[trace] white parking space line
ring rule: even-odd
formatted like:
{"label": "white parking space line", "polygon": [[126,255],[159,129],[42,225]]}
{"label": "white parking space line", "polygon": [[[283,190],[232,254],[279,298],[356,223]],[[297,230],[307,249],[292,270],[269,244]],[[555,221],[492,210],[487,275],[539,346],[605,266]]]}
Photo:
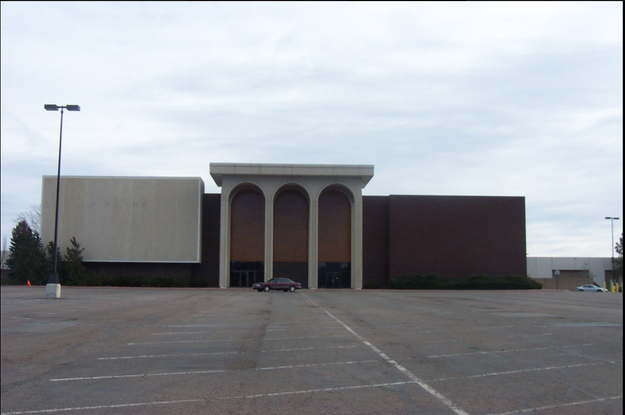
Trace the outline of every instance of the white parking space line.
{"label": "white parking space line", "polygon": [[95,406],[71,407],[50,409],[24,411],[4,412],[0,415],[15,415],[38,414],[51,413],[75,411],[80,411],[104,409],[126,408],[135,407],[160,405],[188,403],[205,402],[205,399],[187,399],[185,400],[159,401],[142,403],[126,404],[101,405]]}
{"label": "white parking space line", "polygon": [[529,372],[546,371],[548,370],[565,369],[588,366],[595,366],[603,363],[589,363],[587,364],[579,364],[547,367],[541,368],[523,369],[507,371],[499,372],[495,372],[476,375],[457,377],[453,377],[434,379],[430,380],[433,382],[454,380],[469,379],[480,378],[484,377],[506,375]]}
{"label": "white parking space line", "polygon": [[249,399],[266,397],[291,395],[298,394],[303,394],[325,392],[329,392],[345,390],[365,389],[369,388],[390,387],[417,383],[413,381],[406,381],[404,382],[398,382],[378,384],[348,386],[328,388],[314,389],[294,391],[281,392],[261,394],[238,396],[215,398],[212,399],[219,400],[244,399]]}
{"label": "white parking space line", "polygon": [[215,400],[253,399],[267,397],[275,397],[302,394],[306,394],[363,389],[390,387],[413,384],[416,382],[410,381],[404,382],[398,382],[377,384],[349,386],[329,388],[313,389],[292,391],[261,394],[224,397],[216,397],[201,399],[192,399],[148,402],[138,403],[104,405],[60,408],[27,411],[7,412],[0,413],[0,415],[18,415],[37,414],[92,410],[105,409],[125,408],[147,406],[208,402],[208,401]]}
{"label": "white parking space line", "polygon": [[[199,356],[221,355],[234,354],[244,354],[244,352],[232,351],[227,352],[194,353],[165,354],[124,356],[101,357],[96,360],[107,361],[129,359],[163,358]],[[262,350],[261,353],[285,352],[315,350],[317,349],[313,347],[306,347],[304,348],[286,348],[267,350]],[[324,346],[322,350],[335,349],[344,349],[361,347],[357,343],[356,345],[334,346]]]}
{"label": "white parking space line", "polygon": [[[254,338],[248,338],[244,339],[223,339],[215,340],[211,339],[193,340],[164,341],[156,342],[142,342],[128,343],[129,346],[142,345],[166,344],[187,343],[219,342],[227,342],[244,341],[257,340]],[[264,338],[265,341],[286,340],[312,339],[315,338],[326,338],[349,337],[345,335],[327,335],[323,336],[308,336],[290,337],[286,337]]]}
{"label": "white parking space line", "polygon": [[[169,335],[175,335],[198,334],[212,334],[219,330],[218,330],[204,331],[187,331],[165,332],[161,332],[151,333],[152,336]],[[273,329],[265,329],[266,332],[288,331],[297,330],[301,330],[296,328],[275,328]],[[327,330],[338,329],[343,330],[343,327],[332,326],[334,327],[315,327],[315,329],[320,331]],[[229,327],[228,330],[232,330]]]}
{"label": "white parking space line", "polygon": [[200,353],[171,354],[149,355],[130,356],[126,356],[106,357],[97,358],[97,360],[111,360],[134,359],[157,358],[185,357],[194,356],[224,355],[231,354],[238,354],[241,352],[233,351],[228,352],[222,352]]}
{"label": "white parking space line", "polygon": [[355,345],[333,346],[325,346],[321,349],[312,347],[300,348],[285,348],[269,350],[263,350],[260,352],[264,353],[279,352],[293,351],[316,350],[324,350],[333,349],[354,348],[359,347],[361,346],[357,344]]}
{"label": "white parking space line", "polygon": [[493,354],[508,353],[530,351],[545,350],[554,349],[558,349],[570,347],[585,347],[594,346],[596,343],[588,343],[584,344],[575,345],[555,346],[543,347],[531,348],[527,348],[504,350],[487,351],[464,353],[426,356],[426,358],[441,358],[462,356],[481,355]]}
{"label": "white parking space line", "polygon": [[621,399],[623,398],[622,394],[617,396],[580,401],[564,404],[560,404],[538,407],[525,409],[506,412],[502,413],[492,414],[489,415],[509,415],[527,413],[533,413],[539,411],[560,408],[583,405],[592,403],[603,402],[611,400]]}
{"label": "white parking space line", "polygon": [[21,325],[24,326],[65,326],[69,327],[78,325],[76,324],[78,323],[73,323],[53,322],[40,322],[36,323],[25,323]]}
{"label": "white parking space line", "polygon": [[414,382],[437,399],[444,405],[458,415],[469,415],[469,414],[454,404],[451,400],[440,393],[426,383],[407,369],[392,359],[371,343],[361,336],[350,327],[344,323],[332,314],[316,303],[305,294],[301,294],[317,307],[326,313],[330,317],[344,327],[348,331],[360,340],[391,365],[408,377]]}
{"label": "white parking space line", "polygon": [[175,332],[167,332],[151,333],[152,336],[165,335],[177,335],[198,334],[211,334],[215,333],[215,329],[211,331],[205,331]]}
{"label": "white parking space line", "polygon": [[551,336],[554,334],[550,332],[546,333],[530,334],[523,334],[522,336],[516,335],[511,335],[504,337],[509,339],[512,338],[518,338],[520,337],[525,338],[530,337],[547,336]]}
{"label": "white parking space line", "polygon": [[304,348],[287,348],[281,349],[267,350],[263,350],[260,352],[264,353],[283,352],[302,351],[313,350],[316,348],[311,347],[308,347]]}
{"label": "white parking space line", "polygon": [[[244,324],[230,324],[220,323],[218,324],[177,324],[160,326],[158,325],[144,325],[144,327],[172,328],[256,328],[254,327],[262,328],[266,325],[256,323]],[[274,323],[274,325],[279,325],[282,323]]]}
{"label": "white parking space line", "polygon": [[251,369],[233,370],[219,369],[213,370],[193,371],[175,372],[153,373],[130,374],[122,375],[114,375],[66,378],[59,378],[49,379],[49,381],[55,382],[110,379],[128,378],[165,376],[195,375],[200,374],[226,373],[240,372],[257,371],[280,370],[312,367],[335,366],[362,364],[380,362],[379,360],[364,360],[360,361],[337,362],[329,363],[306,364],[298,365],[279,366],[269,367],[264,367]]}
{"label": "white parking space line", "polygon": [[192,371],[178,372],[156,373],[127,374],[125,375],[114,375],[98,376],[84,377],[62,378],[57,378],[49,379],[49,381],[54,382],[76,381],[91,380],[119,379],[124,378],[138,378],[158,376],[166,376],[187,375],[208,374],[228,372],[228,370],[206,370],[204,371]]}

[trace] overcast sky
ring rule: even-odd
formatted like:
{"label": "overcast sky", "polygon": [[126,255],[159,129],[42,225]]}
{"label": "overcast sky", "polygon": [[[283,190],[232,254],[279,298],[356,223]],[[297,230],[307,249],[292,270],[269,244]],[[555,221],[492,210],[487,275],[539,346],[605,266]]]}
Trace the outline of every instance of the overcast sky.
{"label": "overcast sky", "polygon": [[344,164],[374,164],[376,173],[363,194],[525,196],[528,256],[611,256],[610,215],[622,218],[614,223],[615,242],[623,231],[623,2],[448,3],[292,2],[154,2],[1,2],[1,232],[9,240],[16,216],[40,204],[42,175],[56,175],[60,114],[44,111],[43,104],[80,104],[81,112],[65,112],[63,130],[62,175],[89,176],[202,176],[208,193],[220,192],[209,174],[210,162]]}

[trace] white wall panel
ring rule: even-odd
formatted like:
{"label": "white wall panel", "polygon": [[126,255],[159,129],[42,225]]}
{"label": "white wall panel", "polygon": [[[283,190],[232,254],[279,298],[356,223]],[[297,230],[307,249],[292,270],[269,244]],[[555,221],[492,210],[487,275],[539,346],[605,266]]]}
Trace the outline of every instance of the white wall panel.
{"label": "white wall panel", "polygon": [[[204,191],[204,184],[201,178],[105,177],[61,177],[59,204],[59,227],[58,242],[63,254],[71,238],[75,237],[84,249],[84,261],[145,262],[200,262],[201,248],[201,202]],[[44,176],[42,192],[42,239],[45,245],[54,238],[54,226],[56,183],[56,176]]]}

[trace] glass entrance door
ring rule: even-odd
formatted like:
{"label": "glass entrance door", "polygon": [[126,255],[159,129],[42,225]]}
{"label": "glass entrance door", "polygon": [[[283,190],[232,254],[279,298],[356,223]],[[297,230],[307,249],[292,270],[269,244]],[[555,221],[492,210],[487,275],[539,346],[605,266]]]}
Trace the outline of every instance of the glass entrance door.
{"label": "glass entrance door", "polygon": [[255,283],[264,281],[264,270],[262,262],[236,262],[232,261],[231,266],[230,287],[250,287]]}
{"label": "glass entrance door", "polygon": [[[254,281],[255,271],[241,271],[240,276],[240,286],[243,287],[251,287]],[[251,280],[251,285],[250,283]]]}
{"label": "glass entrance door", "polygon": [[350,263],[343,263],[321,262],[320,261],[318,271],[318,288],[350,288],[351,284],[351,280]]}
{"label": "glass entrance door", "polygon": [[240,270],[242,271],[237,271],[233,273],[231,280],[231,287],[250,287],[255,283],[256,272],[254,271]]}

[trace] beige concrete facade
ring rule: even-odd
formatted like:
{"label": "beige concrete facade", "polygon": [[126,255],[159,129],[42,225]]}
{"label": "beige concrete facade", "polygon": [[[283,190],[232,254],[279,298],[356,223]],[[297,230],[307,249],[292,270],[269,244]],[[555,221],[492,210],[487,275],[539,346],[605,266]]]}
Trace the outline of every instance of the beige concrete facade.
{"label": "beige concrete facade", "polygon": [[[204,182],[198,177],[176,178],[164,177],[72,177],[61,177],[59,208],[58,244],[63,254],[73,236],[85,249],[83,256],[85,261],[102,262],[142,262],[199,263],[201,259],[201,234],[202,196],[204,192]],[[44,176],[42,190],[42,240],[45,245],[54,238],[55,202],[57,176]]]}
{"label": "beige concrete facade", "polygon": [[362,208],[362,190],[374,175],[374,165],[316,165],[268,164],[210,163],[210,174],[221,189],[220,248],[220,261],[219,284],[221,288],[227,288],[229,284],[230,266],[230,208],[233,197],[238,190],[251,186],[258,189],[263,193],[265,201],[265,279],[270,280],[273,275],[273,252],[274,202],[276,195],[285,187],[296,186],[304,191],[309,203],[308,286],[313,289],[317,288],[318,258],[318,198],[324,190],[330,188],[338,188],[347,195],[351,203],[351,288],[356,289],[362,288],[362,249],[363,245]]}

